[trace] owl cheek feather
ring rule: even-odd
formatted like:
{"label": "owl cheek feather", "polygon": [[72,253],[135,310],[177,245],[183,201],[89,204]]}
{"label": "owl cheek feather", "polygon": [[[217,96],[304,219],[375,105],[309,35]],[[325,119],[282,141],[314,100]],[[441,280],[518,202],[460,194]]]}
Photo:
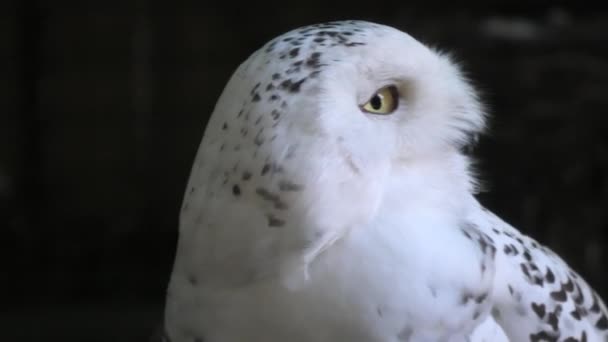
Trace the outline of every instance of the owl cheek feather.
{"label": "owl cheek feather", "polygon": [[339,148],[339,154],[343,160],[345,165],[349,168],[352,173],[357,176],[361,175],[361,170],[359,166],[355,163],[352,156],[347,150],[343,148]]}
{"label": "owl cheek feather", "polygon": [[314,216],[315,220],[322,218],[323,222],[315,222],[317,226],[335,230],[348,230],[355,226],[367,224],[374,216],[378,209],[383,189],[382,184],[386,173],[382,164],[367,165],[363,160],[343,149],[338,149],[336,154],[333,158],[333,162],[321,171],[324,176],[320,176],[320,182],[316,185],[319,187],[310,193],[313,198]]}

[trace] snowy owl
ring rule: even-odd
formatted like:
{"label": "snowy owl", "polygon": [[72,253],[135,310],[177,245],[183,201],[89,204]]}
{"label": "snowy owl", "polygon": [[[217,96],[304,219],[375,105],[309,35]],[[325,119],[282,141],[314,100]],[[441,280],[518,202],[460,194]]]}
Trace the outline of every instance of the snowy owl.
{"label": "snowy owl", "polygon": [[167,292],[164,327],[166,342],[271,342],[526,341],[608,341],[607,308],[595,291],[555,253],[498,218],[476,200],[476,182],[465,150],[484,129],[486,117],[474,90],[448,56],[427,47],[401,30],[365,21],[339,21],[312,25],[292,30],[268,42],[237,68],[219,99],[207,127],[192,168],[181,210],[177,252]]}

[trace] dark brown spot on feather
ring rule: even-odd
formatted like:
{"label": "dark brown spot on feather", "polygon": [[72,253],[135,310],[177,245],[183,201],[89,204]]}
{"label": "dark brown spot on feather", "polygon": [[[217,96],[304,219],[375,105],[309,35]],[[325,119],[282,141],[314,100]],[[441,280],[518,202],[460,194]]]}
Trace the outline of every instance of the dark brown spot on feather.
{"label": "dark brown spot on feather", "polygon": [[527,276],[525,277],[530,278],[530,274],[527,266],[525,263],[521,263],[520,266],[522,270],[522,272]]}
{"label": "dark brown spot on feather", "polygon": [[559,339],[555,336],[551,335],[546,331],[541,331],[539,332],[534,334],[530,334],[530,341],[533,342],[542,342],[540,341],[547,342],[555,342]]}
{"label": "dark brown spot on feather", "polygon": [[250,179],[252,175],[250,172],[246,171],[242,173],[242,179],[246,181]]}
{"label": "dark brown spot on feather", "polygon": [[460,303],[463,305],[468,303],[468,302],[474,298],[474,297],[471,293],[467,292],[466,292],[462,294],[461,297]]}
{"label": "dark brown spot on feather", "polygon": [[262,188],[257,188],[256,190],[256,194],[260,196],[264,200],[272,202],[275,208],[281,210],[287,209],[287,206],[281,199],[278,195],[271,192],[266,189]]}
{"label": "dark brown spot on feather", "polygon": [[551,284],[554,283],[555,279],[555,277],[553,273],[550,268],[547,267],[547,271],[545,275],[545,280],[549,283]]}
{"label": "dark brown spot on feather", "polygon": [[570,314],[573,318],[577,320],[581,320],[581,316],[579,312],[576,309],[572,311],[571,310]]}
{"label": "dark brown spot on feather", "polygon": [[607,316],[603,314],[600,318],[596,323],[595,326],[600,330],[608,330],[608,320]]}
{"label": "dark brown spot on feather", "polygon": [[280,181],[279,184],[279,190],[282,191],[298,191],[302,190],[302,186],[291,182],[289,181]]}
{"label": "dark brown spot on feather", "polygon": [[550,293],[551,298],[559,302],[564,302],[567,300],[567,296],[562,286],[562,288],[558,291],[554,291]]}
{"label": "dark brown spot on feather", "polygon": [[482,294],[475,298],[476,303],[478,303],[478,304],[482,302],[487,298],[488,294],[489,293],[482,293]]}
{"label": "dark brown spot on feather", "polygon": [[547,318],[547,323],[551,326],[554,331],[558,331],[559,321],[559,317],[561,313],[562,309],[561,305],[557,305],[555,308],[554,312],[549,313],[548,317]]}
{"label": "dark brown spot on feather", "polygon": [[278,218],[271,214],[268,214],[267,216],[268,222],[268,226],[271,227],[280,227],[284,226],[285,222],[285,221],[279,218]]}
{"label": "dark brown spot on feather", "polygon": [[546,311],[545,305],[543,304],[538,304],[533,302],[531,305],[532,310],[534,311],[539,318],[543,319],[545,315]]}
{"label": "dark brown spot on feather", "polygon": [[566,292],[573,292],[574,290],[574,282],[573,284],[572,279],[568,278],[568,281],[564,284],[562,286]]}

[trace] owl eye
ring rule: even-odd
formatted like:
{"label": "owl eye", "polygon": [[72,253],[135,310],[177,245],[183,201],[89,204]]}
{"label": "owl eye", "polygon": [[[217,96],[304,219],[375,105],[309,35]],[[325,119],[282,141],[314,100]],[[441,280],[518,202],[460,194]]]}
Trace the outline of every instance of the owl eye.
{"label": "owl eye", "polygon": [[396,87],[391,85],[392,86],[387,86],[380,89],[373,95],[369,101],[362,106],[362,110],[368,113],[375,114],[380,114],[384,115],[393,113],[396,109],[398,105],[398,92]]}

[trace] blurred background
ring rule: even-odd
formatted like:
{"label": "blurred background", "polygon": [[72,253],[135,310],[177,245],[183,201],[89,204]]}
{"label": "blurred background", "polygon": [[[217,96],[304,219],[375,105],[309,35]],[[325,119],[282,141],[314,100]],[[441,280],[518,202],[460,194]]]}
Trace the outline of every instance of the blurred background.
{"label": "blurred background", "polygon": [[479,170],[489,192],[480,195],[483,203],[513,224],[557,251],[608,299],[608,13],[602,8],[591,8],[583,2],[517,1],[443,3],[427,0],[350,3],[263,1],[206,3],[202,1],[167,2],[138,0],[110,1],[61,1],[4,0],[0,6],[0,191],[0,278],[2,339],[6,341],[38,341],[51,338],[66,341],[145,341],[161,319],[164,296],[175,249],[178,211],[192,161],[215,102],[235,67],[269,39],[298,26],[335,19],[366,19],[401,28],[426,43],[454,53],[481,91],[493,118],[490,136],[484,137],[477,151]]}

